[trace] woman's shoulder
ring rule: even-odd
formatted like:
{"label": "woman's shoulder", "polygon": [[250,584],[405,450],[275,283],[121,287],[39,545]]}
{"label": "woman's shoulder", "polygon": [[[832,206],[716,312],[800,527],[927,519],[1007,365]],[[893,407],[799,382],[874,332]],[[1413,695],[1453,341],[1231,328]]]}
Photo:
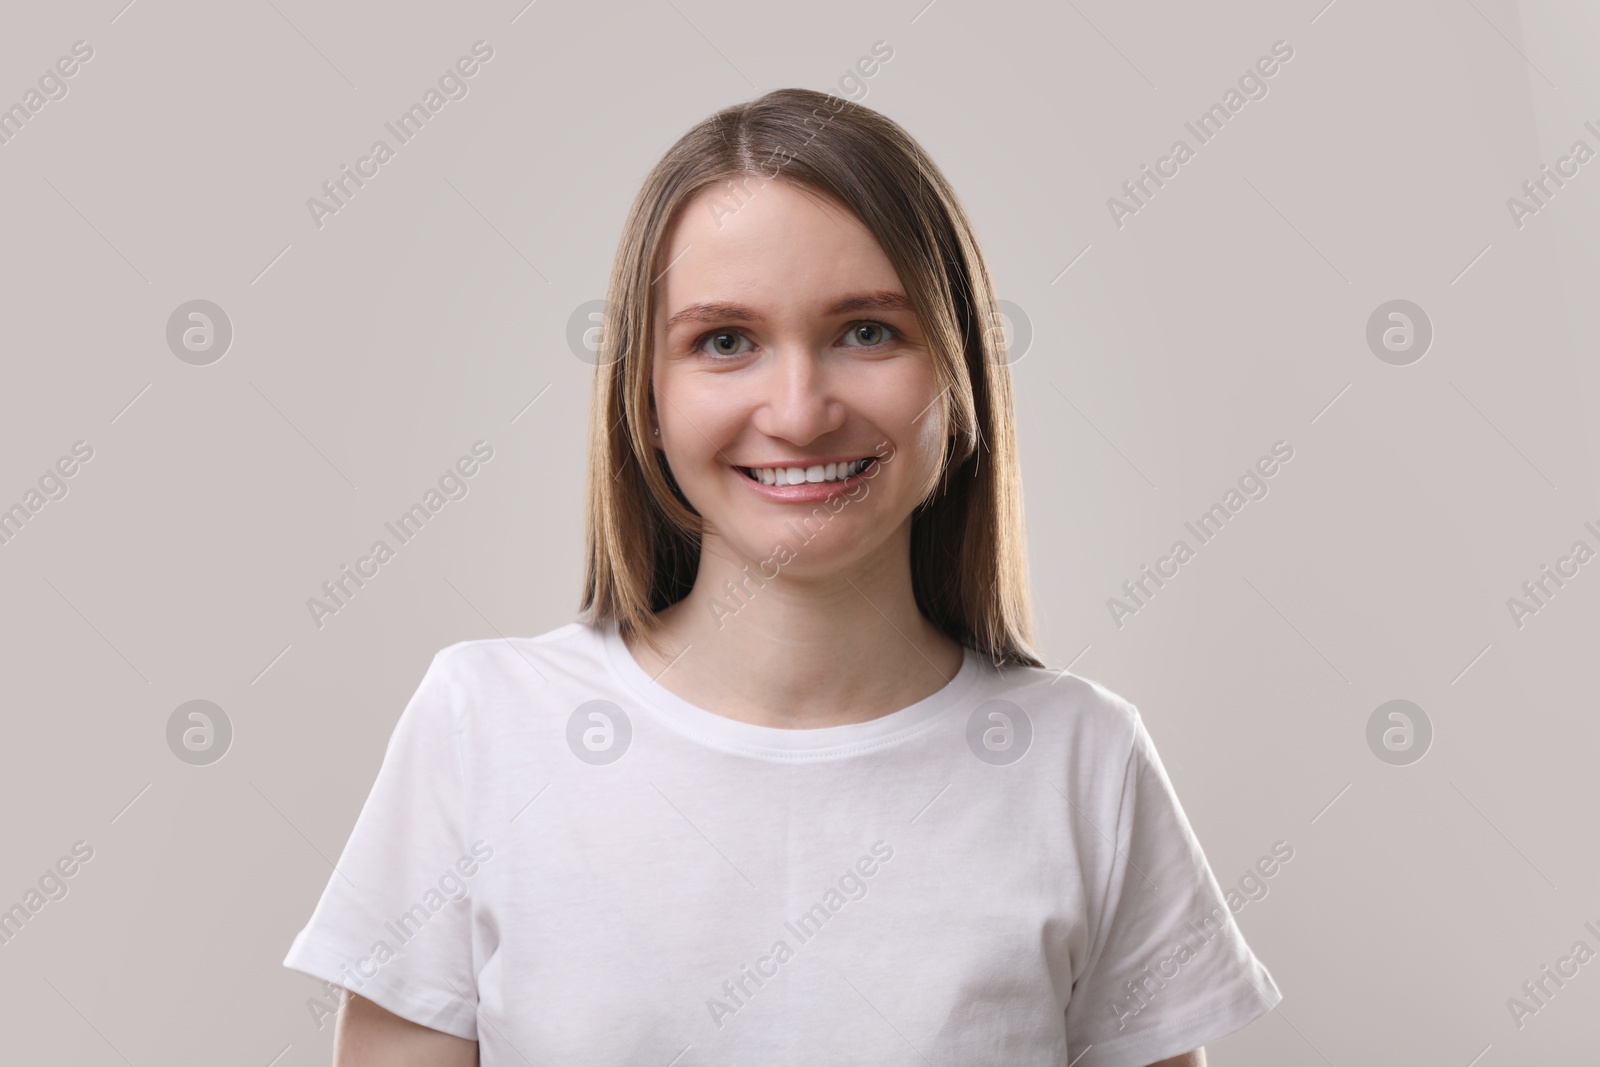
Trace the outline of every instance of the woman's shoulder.
{"label": "woman's shoulder", "polygon": [[446,646],[436,653],[434,668],[441,670],[456,684],[471,693],[508,687],[525,692],[531,687],[540,687],[560,674],[593,677],[596,666],[603,666],[604,636],[599,629],[580,620],[568,623],[537,635],[465,639]]}
{"label": "woman's shoulder", "polygon": [[1093,738],[1120,746],[1125,752],[1139,725],[1139,713],[1135,704],[1104,683],[1066,669],[1011,664],[1003,667],[988,667],[989,681],[986,699],[1012,702],[1031,716],[1052,724],[1081,741]]}
{"label": "woman's shoulder", "polygon": [[1009,698],[1087,714],[1130,721],[1138,715],[1133,703],[1104,683],[1066,668],[1040,667],[1012,663],[998,668],[986,663],[979,657],[991,676],[991,688]]}

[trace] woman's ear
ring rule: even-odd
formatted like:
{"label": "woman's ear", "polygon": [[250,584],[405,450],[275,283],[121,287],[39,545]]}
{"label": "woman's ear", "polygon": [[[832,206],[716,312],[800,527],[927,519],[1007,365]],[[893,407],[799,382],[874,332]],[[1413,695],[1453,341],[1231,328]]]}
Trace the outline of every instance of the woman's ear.
{"label": "woman's ear", "polygon": [[654,387],[652,383],[648,391],[648,418],[651,434],[651,441],[657,448],[661,447],[660,429]]}

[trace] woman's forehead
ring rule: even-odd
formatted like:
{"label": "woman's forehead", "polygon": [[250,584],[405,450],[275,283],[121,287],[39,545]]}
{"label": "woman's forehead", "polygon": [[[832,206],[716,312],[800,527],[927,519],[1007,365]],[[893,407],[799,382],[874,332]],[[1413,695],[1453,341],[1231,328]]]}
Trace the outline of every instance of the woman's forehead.
{"label": "woman's forehead", "polygon": [[771,183],[745,202],[734,214],[715,217],[704,207],[691,203],[664,250],[665,265],[652,287],[665,312],[664,322],[690,311],[692,305],[807,308],[825,315],[838,302],[884,292],[906,294],[902,284],[886,254],[867,228],[842,209],[829,208]]}
{"label": "woman's forehead", "polygon": [[717,184],[704,189],[688,202],[666,237],[666,262],[672,264],[693,247],[713,248],[722,259],[739,256],[758,261],[786,251],[883,256],[877,240],[869,230],[847,207],[788,181],[777,180],[749,186],[743,198],[735,198]]}

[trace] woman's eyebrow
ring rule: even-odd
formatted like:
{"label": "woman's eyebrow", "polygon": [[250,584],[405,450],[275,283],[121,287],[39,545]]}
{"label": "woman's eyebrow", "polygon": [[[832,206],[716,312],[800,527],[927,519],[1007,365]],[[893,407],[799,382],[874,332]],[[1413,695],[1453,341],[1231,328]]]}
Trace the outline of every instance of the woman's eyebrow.
{"label": "woman's eyebrow", "polygon": [[879,290],[843,298],[831,305],[825,310],[824,314],[833,315],[862,310],[906,311],[912,310],[911,302],[905,294],[896,291]]}
{"label": "woman's eyebrow", "polygon": [[[749,322],[760,321],[761,315],[753,309],[739,304],[709,302],[688,305],[671,316],[665,325],[668,330],[681,323],[699,323],[732,321]],[[879,290],[844,297],[825,308],[822,314],[830,316],[863,310],[896,311],[911,311],[911,301],[903,293],[887,290]]]}
{"label": "woman's eyebrow", "polygon": [[721,303],[696,303],[687,306],[670,317],[665,325],[668,330],[681,323],[702,323],[724,321],[759,321],[760,317],[758,313],[744,305]]}

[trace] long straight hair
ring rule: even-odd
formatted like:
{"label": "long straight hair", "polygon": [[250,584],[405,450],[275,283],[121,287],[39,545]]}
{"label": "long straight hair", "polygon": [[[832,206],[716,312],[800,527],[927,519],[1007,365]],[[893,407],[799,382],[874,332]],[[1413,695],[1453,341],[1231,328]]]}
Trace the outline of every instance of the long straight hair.
{"label": "long straight hair", "polygon": [[882,114],[829,93],[788,87],[715,113],[682,135],[649,173],[631,207],[621,235],[605,301],[592,400],[586,498],[585,571],[581,620],[593,625],[613,624],[659,651],[658,612],[688,595],[698,573],[703,525],[653,448],[650,425],[655,298],[670,234],[685,205],[706,189],[722,185],[731,204],[752,187],[780,178],[828,197],[855,215],[878,241],[903,284],[929,345],[941,392],[937,404],[949,441],[935,488],[913,513],[910,553],[914,594],[920,612],[956,641],[990,657],[991,663],[1045,666],[1034,652],[1012,390],[1003,325],[989,272],[970,222],[938,168],[905,130]]}

